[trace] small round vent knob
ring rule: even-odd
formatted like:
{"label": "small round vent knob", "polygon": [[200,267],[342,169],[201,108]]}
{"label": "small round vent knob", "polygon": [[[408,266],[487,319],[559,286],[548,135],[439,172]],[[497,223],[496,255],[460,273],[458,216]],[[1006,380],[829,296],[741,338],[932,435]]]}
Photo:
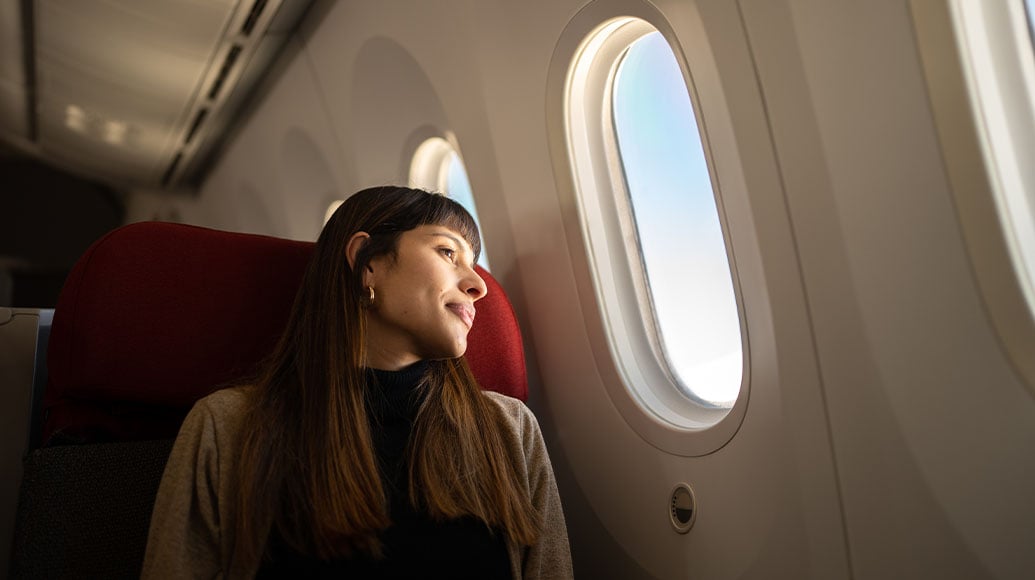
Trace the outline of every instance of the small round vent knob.
{"label": "small round vent knob", "polygon": [[691,487],[685,483],[680,483],[676,485],[671,494],[669,510],[670,520],[674,528],[678,533],[685,534],[690,530],[696,520],[697,510],[696,502],[694,493]]}

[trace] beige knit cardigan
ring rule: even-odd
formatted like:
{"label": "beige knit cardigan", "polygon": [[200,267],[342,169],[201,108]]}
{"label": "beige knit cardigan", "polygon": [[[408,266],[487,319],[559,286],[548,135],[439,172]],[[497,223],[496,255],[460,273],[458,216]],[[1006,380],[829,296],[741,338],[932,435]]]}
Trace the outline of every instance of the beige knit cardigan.
{"label": "beige knit cardigan", "polygon": [[[228,389],[213,393],[197,402],[182,425],[164,472],[154,509],[141,578],[253,578],[257,570],[234,559],[235,479],[245,397],[239,389]],[[566,526],[551,464],[535,417],[521,401],[486,390],[485,395],[501,409],[505,445],[543,525],[539,540],[533,547],[508,544],[513,579],[572,578],[572,570]]]}

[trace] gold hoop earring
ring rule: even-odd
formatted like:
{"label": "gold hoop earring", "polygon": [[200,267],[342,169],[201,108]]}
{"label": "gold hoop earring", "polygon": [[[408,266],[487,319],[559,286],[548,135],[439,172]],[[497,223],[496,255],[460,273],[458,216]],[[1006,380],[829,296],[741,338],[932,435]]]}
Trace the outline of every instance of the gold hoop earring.
{"label": "gold hoop earring", "polygon": [[368,293],[366,307],[368,308],[372,307],[374,303],[376,298],[375,293],[373,286],[366,286]]}

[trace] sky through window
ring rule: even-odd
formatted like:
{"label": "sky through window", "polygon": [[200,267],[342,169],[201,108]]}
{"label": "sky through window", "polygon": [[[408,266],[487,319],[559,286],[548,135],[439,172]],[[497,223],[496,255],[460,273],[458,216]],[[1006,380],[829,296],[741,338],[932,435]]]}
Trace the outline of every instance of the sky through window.
{"label": "sky through window", "polygon": [[613,111],[616,133],[658,327],[669,365],[685,392],[693,398],[722,407],[731,407],[739,393],[742,377],[742,351],[740,327],[730,269],[705,156],[688,92],[679,66],[668,43],[660,33],[653,32],[634,42],[619,65],[614,86]]}

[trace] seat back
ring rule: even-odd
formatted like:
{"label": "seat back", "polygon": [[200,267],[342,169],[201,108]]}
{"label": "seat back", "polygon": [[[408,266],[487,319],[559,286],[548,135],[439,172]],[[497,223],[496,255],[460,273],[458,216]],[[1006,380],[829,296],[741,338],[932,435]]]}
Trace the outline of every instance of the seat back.
{"label": "seat back", "polygon": [[57,302],[48,351],[48,383],[44,397],[44,444],[139,440],[173,437],[194,401],[254,369],[255,364],[268,354],[283,329],[312,245],[262,236],[231,233],[177,224],[146,222],[118,228],[93,244],[73,267]]}
{"label": "seat back", "polygon": [[[43,403],[45,416],[43,438],[44,443],[121,441],[174,437],[186,413],[196,400],[251,373],[270,352],[283,330],[313,244],[257,235],[225,232],[187,225],[147,222],[116,229],[90,247],[73,269],[60,296],[55,313],[48,354],[49,380]],[[478,268],[490,291],[478,305],[478,314],[469,339],[468,362],[483,387],[523,399],[528,395],[523,353],[515,315],[502,289],[490,274]]]}
{"label": "seat back", "polygon": [[[93,244],[75,265],[59,298],[52,325],[48,353],[48,382],[44,398],[43,446],[26,457],[11,571],[13,577],[136,577],[140,570],[154,498],[171,443],[194,401],[255,371],[282,333],[314,244],[255,235],[225,232],[185,225],[148,222],[118,228]],[[468,360],[481,386],[523,399],[528,396],[523,351],[516,319],[501,286],[486,272],[478,268],[490,291],[478,304],[478,315],[469,337]]]}

